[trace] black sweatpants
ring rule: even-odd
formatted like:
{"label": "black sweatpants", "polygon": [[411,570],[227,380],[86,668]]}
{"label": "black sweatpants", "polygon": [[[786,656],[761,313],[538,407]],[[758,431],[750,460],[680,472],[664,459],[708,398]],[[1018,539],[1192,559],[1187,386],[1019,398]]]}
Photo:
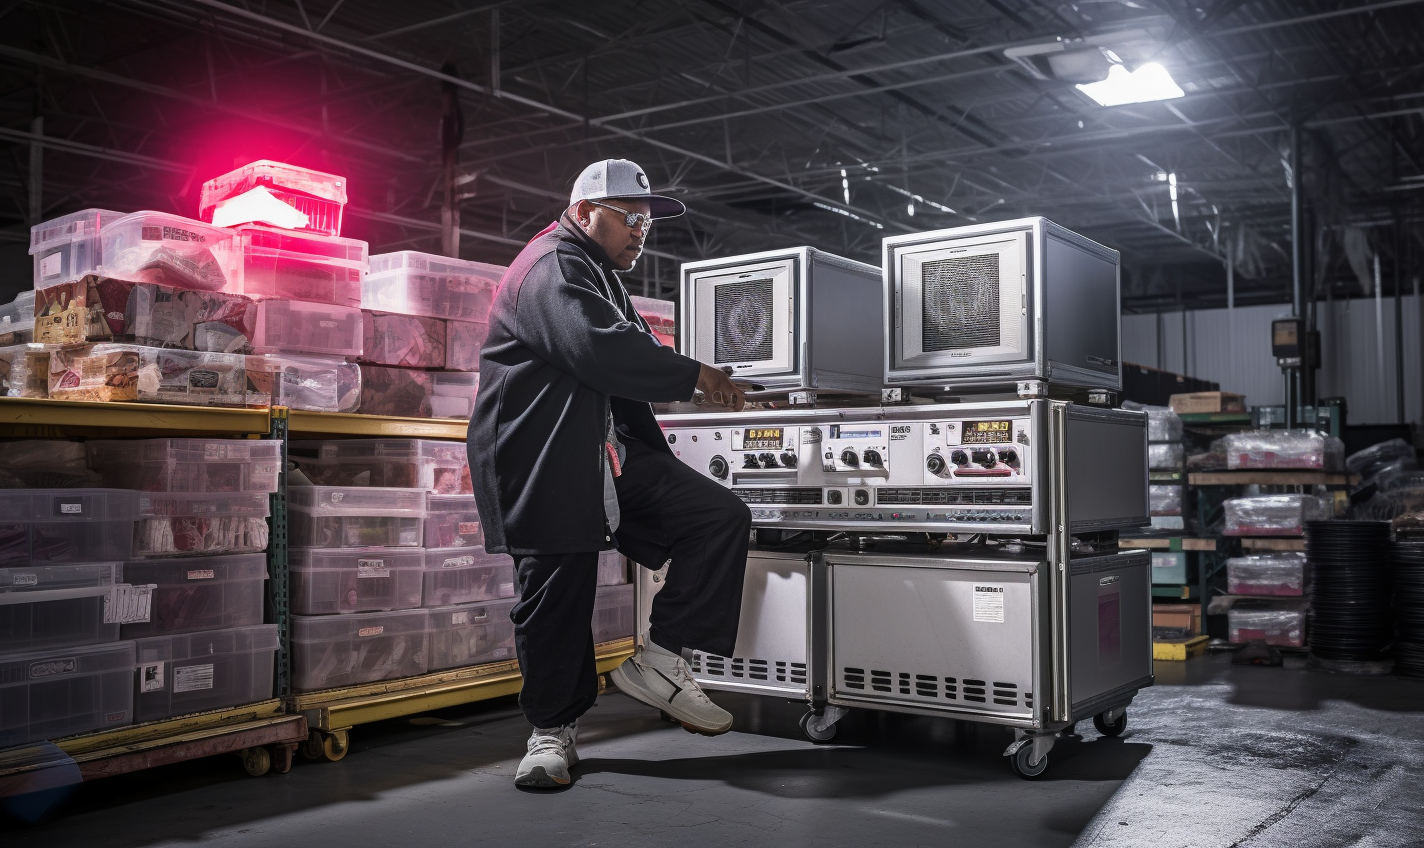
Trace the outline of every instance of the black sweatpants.
{"label": "black sweatpants", "polygon": [[[636,563],[655,571],[671,558],[668,574],[652,605],[649,637],[658,645],[678,653],[685,648],[727,656],[733,653],[737,632],[751,519],[747,506],[734,494],[670,456],[629,439],[621,476],[614,478],[622,517],[614,538],[618,550]],[[593,706],[598,686],[591,624],[596,592],[598,550],[566,554],[515,556],[520,601],[512,608],[516,649],[524,681],[519,704],[534,727],[546,728],[571,723]]]}

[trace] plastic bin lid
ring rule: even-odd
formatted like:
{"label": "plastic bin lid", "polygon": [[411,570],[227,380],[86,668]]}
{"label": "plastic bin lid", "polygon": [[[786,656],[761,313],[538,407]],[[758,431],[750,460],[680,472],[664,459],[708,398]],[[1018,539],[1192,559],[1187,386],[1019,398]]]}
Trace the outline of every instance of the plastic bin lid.
{"label": "plastic bin lid", "polygon": [[293,507],[318,514],[345,515],[361,515],[424,516],[425,489],[374,487],[339,486],[293,486],[288,489],[288,502]]}
{"label": "plastic bin lid", "polygon": [[121,567],[118,563],[84,563],[80,564],[18,566],[0,569],[0,606],[99,596],[108,594],[120,579]]}
{"label": "plastic bin lid", "polygon": [[387,567],[419,569],[424,565],[425,557],[423,548],[364,547],[360,548],[293,548],[289,550],[289,567],[295,571],[340,570],[359,569],[364,564],[378,564]]}
{"label": "plastic bin lid", "polygon": [[52,648],[0,655],[0,689],[18,685],[27,685],[41,680],[120,670],[132,670],[134,666],[134,646],[132,642],[122,641],[79,647]]}
{"label": "plastic bin lid", "polygon": [[465,461],[467,454],[466,445],[462,442],[421,439],[347,439],[322,442],[295,442],[291,445],[296,449],[315,450],[321,458],[415,458]]}
{"label": "plastic bin lid", "polygon": [[347,203],[347,182],[344,177],[271,160],[257,160],[206,182],[201,187],[200,214],[222,200],[260,185],[279,188],[342,204]]}
{"label": "plastic bin lid", "polygon": [[372,275],[405,269],[430,273],[469,276],[499,282],[508,267],[414,251],[400,251],[391,253],[374,255],[370,257]]}
{"label": "plastic bin lid", "polygon": [[174,241],[207,245],[219,245],[228,241],[232,235],[230,231],[205,222],[169,213],[151,210],[142,210],[113,218],[102,218],[102,230],[105,234],[128,227],[138,227],[148,230],[155,227],[161,228],[156,234],[142,233],[142,241]]}
{"label": "plastic bin lid", "polygon": [[508,555],[487,553],[482,545],[468,547],[442,548],[425,549],[424,566],[427,571],[440,571],[448,569],[463,569],[504,565],[512,565],[512,560]]}
{"label": "plastic bin lid", "polygon": [[[455,605],[437,607],[429,609],[431,627],[443,629],[461,626],[480,626],[499,621],[509,622],[507,610],[518,602],[519,598],[506,598]],[[463,622],[456,624],[451,619],[460,612],[470,614]]]}
{"label": "plastic bin lid", "polygon": [[138,584],[174,585],[201,582],[247,581],[267,578],[266,553],[186,557],[177,559],[127,561],[122,572],[128,582]]}
{"label": "plastic bin lid", "polygon": [[321,261],[353,268],[365,269],[368,258],[368,242],[336,236],[326,236],[310,232],[277,229],[254,225],[244,225],[233,229],[240,253],[246,256],[274,256],[296,260]]}
{"label": "plastic bin lid", "polygon": [[32,227],[29,253],[34,254],[60,243],[69,241],[76,238],[96,235],[102,226],[127,214],[103,209],[91,208],[40,223]]}
{"label": "plastic bin lid", "polygon": [[145,492],[139,498],[139,513],[141,517],[206,515],[267,517],[270,513],[270,502],[268,493],[260,492],[201,493],[189,493]]}
{"label": "plastic bin lid", "polygon": [[428,612],[423,609],[310,616],[295,615],[291,617],[294,638],[301,641],[315,641],[399,635],[411,635],[425,632],[428,627]]}
{"label": "plastic bin lid", "polygon": [[447,513],[477,511],[477,505],[473,494],[429,494],[427,500],[427,513],[431,514],[438,513]]}
{"label": "plastic bin lid", "polygon": [[132,521],[138,518],[139,492],[119,489],[37,489],[33,490],[0,490],[0,515],[26,522]]}
{"label": "plastic bin lid", "polygon": [[249,461],[276,461],[280,456],[280,444],[277,440],[156,438],[137,440],[91,440],[86,443],[90,467],[137,462],[158,462],[175,461],[198,462]]}
{"label": "plastic bin lid", "polygon": [[211,631],[150,637],[134,640],[137,663],[184,660],[237,653],[276,650],[278,646],[278,626],[274,624],[259,624]]}

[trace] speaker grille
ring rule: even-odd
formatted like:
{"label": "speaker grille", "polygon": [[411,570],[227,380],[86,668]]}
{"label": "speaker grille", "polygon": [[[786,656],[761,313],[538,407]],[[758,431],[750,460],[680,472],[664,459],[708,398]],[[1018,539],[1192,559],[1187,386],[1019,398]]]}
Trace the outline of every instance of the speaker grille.
{"label": "speaker grille", "polygon": [[1000,304],[999,255],[992,253],[930,261],[923,264],[922,337],[923,351],[930,352],[997,346],[1000,342]]}
{"label": "speaker grille", "polygon": [[731,282],[716,286],[714,294],[715,324],[715,362],[720,363],[734,363],[763,361],[773,358],[773,281],[769,278]]}

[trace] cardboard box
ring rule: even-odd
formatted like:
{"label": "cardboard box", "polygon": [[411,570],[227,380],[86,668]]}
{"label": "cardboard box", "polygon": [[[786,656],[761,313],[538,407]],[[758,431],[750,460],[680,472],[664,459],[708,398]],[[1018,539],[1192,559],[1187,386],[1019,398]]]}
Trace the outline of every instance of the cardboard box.
{"label": "cardboard box", "polygon": [[1182,637],[1198,635],[1202,632],[1201,608],[1200,604],[1153,604],[1152,609],[1152,627],[1154,636],[1174,637]]}
{"label": "cardboard box", "polygon": [[1246,412],[1245,395],[1217,391],[1170,395],[1169,403],[1170,408],[1179,414],[1188,413],[1199,413]]}
{"label": "cardboard box", "polygon": [[256,317],[256,305],[246,297],[218,292],[181,290],[166,286],[89,275],[79,280],[39,290],[35,305],[35,336],[38,343],[65,345],[96,342],[132,340],[144,346],[194,349],[230,353],[246,351],[252,336]]}

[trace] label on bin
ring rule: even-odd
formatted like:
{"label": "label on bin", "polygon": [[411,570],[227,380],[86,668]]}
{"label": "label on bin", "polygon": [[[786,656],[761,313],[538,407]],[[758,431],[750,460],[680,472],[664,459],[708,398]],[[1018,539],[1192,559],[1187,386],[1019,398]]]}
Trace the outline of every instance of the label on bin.
{"label": "label on bin", "polygon": [[10,586],[33,586],[38,584],[38,575],[35,573],[12,573]]}
{"label": "label on bin", "polygon": [[467,611],[452,613],[451,618],[451,625],[467,625],[469,622],[469,612]]}
{"label": "label on bin", "polygon": [[442,568],[456,568],[472,566],[475,564],[474,556],[469,555],[447,557],[442,564]]}
{"label": "label on bin", "polygon": [[365,578],[380,578],[389,576],[389,569],[383,559],[360,559],[357,561],[358,569],[358,579]]}
{"label": "label on bin", "polygon": [[44,258],[40,261],[40,274],[41,278],[48,278],[57,275],[62,272],[63,252],[55,252]]}
{"label": "label on bin", "polygon": [[480,530],[480,525],[478,521],[472,521],[468,522],[458,522],[458,533],[464,535],[478,533]]}
{"label": "label on bin", "polygon": [[119,584],[105,598],[103,622],[107,624],[145,623],[149,621],[153,591],[157,584],[137,585]]}
{"label": "label on bin", "polygon": [[50,659],[33,663],[29,667],[29,678],[36,679],[51,676],[74,673],[78,668],[77,658],[62,658]]}
{"label": "label on bin", "polygon": [[366,627],[358,629],[358,637],[364,637],[377,636],[382,634],[384,630],[383,626],[378,625],[376,626]]}
{"label": "label on bin", "polygon": [[176,668],[173,672],[173,690],[174,694],[186,692],[212,689],[214,685],[214,664],[203,664]]}
{"label": "label on bin", "polygon": [[83,515],[83,501],[61,501],[57,503],[57,510],[59,515]]}
{"label": "label on bin", "polygon": [[1004,586],[977,585],[973,586],[973,622],[989,622],[1000,623],[1004,622]]}
{"label": "label on bin", "polygon": [[211,569],[197,569],[187,571],[187,580],[209,580],[215,578],[215,570]]}
{"label": "label on bin", "polygon": [[140,685],[140,692],[145,693],[157,691],[162,691],[165,687],[164,662],[156,662],[141,665],[139,669]]}

